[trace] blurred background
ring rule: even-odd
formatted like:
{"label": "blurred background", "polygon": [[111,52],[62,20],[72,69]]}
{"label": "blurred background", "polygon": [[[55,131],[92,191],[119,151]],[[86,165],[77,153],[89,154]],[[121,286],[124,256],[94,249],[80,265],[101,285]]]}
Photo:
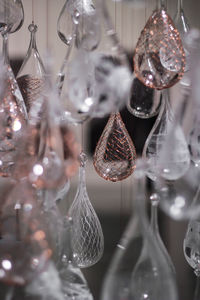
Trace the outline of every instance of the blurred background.
{"label": "blurred background", "polygon": [[[88,192],[91,202],[95,209],[101,222],[105,239],[105,249],[104,256],[98,264],[90,268],[83,271],[88,281],[89,286],[94,296],[95,300],[99,300],[100,291],[105,273],[108,268],[116,247],[130,217],[132,209],[132,205],[134,190],[134,175],[121,182],[115,183],[107,182],[98,176],[93,168],[92,157],[97,142],[107,121],[107,117],[103,119],[94,119],[87,122],[84,126],[84,149],[89,158],[86,171]],[[54,76],[58,73],[65,55],[67,47],[59,38],[57,34],[57,19],[66,0],[23,0],[25,15],[24,25],[20,31],[10,36],[9,43],[9,53],[13,68],[17,72],[26,53],[28,48],[30,36],[29,37],[28,26],[32,21],[33,16],[35,22],[38,26],[37,39],[38,49],[43,59],[46,53],[46,48],[50,49],[54,59]],[[106,0],[109,11],[120,40],[130,58],[130,64],[132,67],[132,60],[133,52],[141,31],[156,5],[156,0],[133,0],[128,4]],[[159,212],[159,223],[161,235],[175,265],[177,274],[180,296],[180,300],[188,300],[193,297],[195,281],[195,277],[192,270],[188,265],[184,258],[182,246],[187,224],[186,222],[176,222],[171,220],[161,212]],[[137,119],[124,108],[122,112],[122,117],[131,136],[137,151],[137,155],[140,156],[146,139],[154,123],[156,118],[152,118],[148,120]],[[195,27],[200,29],[200,20],[199,16],[200,6],[200,1],[194,0],[183,0],[184,11],[191,27]],[[66,200],[61,204],[63,212],[66,212],[75,195],[77,184],[77,176],[71,181],[71,188]],[[177,9],[177,0],[166,0],[168,12],[173,18]],[[78,126],[73,129],[77,132],[78,139],[80,139],[82,129]]]}

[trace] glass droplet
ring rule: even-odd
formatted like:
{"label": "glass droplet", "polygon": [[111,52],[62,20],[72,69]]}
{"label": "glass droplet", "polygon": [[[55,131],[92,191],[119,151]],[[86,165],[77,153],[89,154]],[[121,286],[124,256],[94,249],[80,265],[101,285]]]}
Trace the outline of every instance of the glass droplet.
{"label": "glass droplet", "polygon": [[17,76],[17,81],[25,102],[27,109],[28,113],[33,103],[40,95],[44,87],[44,78],[45,72],[43,64],[36,46],[36,38],[37,26],[33,23],[31,24],[30,24],[28,28],[31,34],[31,38],[29,48],[23,63]]}
{"label": "glass droplet", "polygon": [[161,107],[161,92],[146,86],[137,78],[135,78],[133,82],[132,87],[130,98],[127,104],[127,108],[129,112],[135,116],[143,119],[150,118],[158,114]]}
{"label": "glass droplet", "polygon": [[74,264],[79,267],[82,268],[91,266],[98,262],[102,256],[104,248],[104,239],[100,222],[90,201],[87,192],[85,178],[85,171],[86,155],[82,152],[80,156],[81,162],[79,176],[79,183],[76,195],[74,200],[69,210],[68,215],[72,218],[71,235],[71,241],[72,259]]}
{"label": "glass droplet", "polygon": [[152,88],[161,89],[167,88],[172,86],[176,83],[183,77],[185,65],[185,53],[182,44],[179,32],[175,27],[172,20],[164,8],[162,8],[153,12],[141,34],[136,47],[134,57],[134,70],[137,77],[140,80],[146,85]]}
{"label": "glass droplet", "polygon": [[95,169],[100,176],[107,180],[113,181],[114,182],[122,180],[126,178],[132,174],[135,168],[136,157],[136,153],[135,148],[122,120],[120,113],[112,113],[97,145],[94,156],[94,160],[93,162]]}

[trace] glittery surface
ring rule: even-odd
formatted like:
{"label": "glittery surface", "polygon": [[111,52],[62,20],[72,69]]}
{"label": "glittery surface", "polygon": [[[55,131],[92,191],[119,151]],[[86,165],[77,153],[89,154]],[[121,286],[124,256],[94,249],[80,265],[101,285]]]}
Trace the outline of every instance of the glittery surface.
{"label": "glittery surface", "polygon": [[153,12],[141,34],[136,47],[134,55],[134,68],[135,74],[139,80],[143,82],[147,86],[158,89],[164,89],[172,86],[180,80],[184,74],[185,62],[185,53],[182,44],[179,32],[175,27],[172,20],[163,8]]}
{"label": "glittery surface", "polygon": [[135,168],[136,157],[136,153],[135,148],[131,139],[127,131],[119,113],[112,113],[97,145],[94,156],[94,161],[93,161],[95,169],[100,176],[107,180],[115,182],[120,181],[126,178],[132,174]]}

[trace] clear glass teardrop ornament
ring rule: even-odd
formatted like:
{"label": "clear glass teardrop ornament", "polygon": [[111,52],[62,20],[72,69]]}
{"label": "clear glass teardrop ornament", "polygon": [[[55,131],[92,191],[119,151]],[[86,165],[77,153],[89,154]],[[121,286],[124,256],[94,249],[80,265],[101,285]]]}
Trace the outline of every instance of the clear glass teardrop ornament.
{"label": "clear glass teardrop ornament", "polygon": [[79,171],[79,182],[77,192],[74,200],[69,210],[68,215],[73,219],[73,225],[71,229],[71,245],[73,256],[73,263],[77,266],[81,268],[89,267],[93,265],[99,261],[103,254],[104,246],[104,239],[100,222],[90,202],[87,192],[86,188],[85,175],[85,170],[86,156],[84,153],[80,153],[80,159],[81,163]]}
{"label": "clear glass teardrop ornament", "polygon": [[190,221],[188,225],[186,234],[184,240],[183,246],[185,259],[186,259],[189,265],[193,268],[196,275],[199,276],[200,274],[199,260],[200,256],[200,224],[199,217],[194,218],[196,219]]}
{"label": "clear glass teardrop ornament", "polygon": [[24,11],[23,6],[21,0],[1,0],[0,5],[0,31],[2,35],[9,33],[13,33],[19,30],[21,27],[24,21]]}
{"label": "clear glass teardrop ornament", "polygon": [[44,79],[45,72],[43,64],[39,53],[37,47],[36,43],[36,39],[37,25],[35,25],[32,21],[32,25],[31,23],[28,28],[30,32],[31,36],[30,43],[27,54],[19,71],[17,77],[17,81],[23,97],[27,108],[28,113],[29,112],[32,104],[40,95],[44,87]]}
{"label": "clear glass teardrop ornament", "polygon": [[174,116],[169,103],[169,94],[168,90],[164,90],[162,95],[163,101],[161,109],[158,117],[146,141],[143,152],[143,157],[147,159],[149,167],[147,172],[147,176],[151,179],[155,181],[160,176],[168,180],[176,180],[183,176],[187,171],[189,167],[190,163],[190,156],[188,146],[185,138],[184,133],[178,121]]}
{"label": "clear glass teardrop ornament", "polygon": [[73,262],[73,253],[71,245],[72,235],[73,221],[71,217],[67,217],[63,219],[62,249],[60,259],[58,266],[59,275],[61,280],[62,288],[63,295],[65,300],[69,299],[70,300],[93,300],[93,297],[90,291],[86,280],[83,274],[80,269]]}
{"label": "clear glass teardrop ornament", "polygon": [[0,176],[7,177],[12,176],[13,172],[14,164],[15,166],[17,152],[19,151],[19,141],[22,137],[24,133],[26,126],[27,117],[26,110],[22,97],[10,66],[1,62],[1,77],[2,79],[1,84],[0,99],[1,97],[0,106],[0,162],[1,160],[0,169]]}
{"label": "clear glass teardrop ornament", "polygon": [[179,32],[181,36],[182,40],[183,43],[184,41],[184,37],[187,32],[189,32],[190,28],[189,24],[184,12],[183,5],[183,0],[177,0],[177,11],[175,15],[174,20],[175,25]]}
{"label": "clear glass teardrop ornament", "polygon": [[200,168],[191,162],[189,168],[186,173],[182,177],[177,180],[166,180],[160,177],[159,177],[155,183],[156,192],[159,196],[161,200],[160,201],[160,206],[163,211],[172,218],[176,220],[190,219],[198,216],[200,212],[200,190],[199,186],[200,174]]}
{"label": "clear glass teardrop ornament", "polygon": [[179,81],[183,77],[185,68],[185,54],[180,35],[171,18],[167,13],[165,7],[162,5],[160,9],[155,10],[148,20],[141,34],[135,49],[134,58],[134,71],[137,78],[144,84],[151,88],[162,89],[171,87]]}
{"label": "clear glass teardrop ornament", "polygon": [[146,118],[150,118],[158,114],[161,107],[161,92],[154,89],[148,87],[143,84],[138,78],[134,78],[132,85],[132,87],[130,97],[127,103],[127,109],[128,109],[130,113],[139,118],[146,119]]}
{"label": "clear glass teardrop ornament", "polygon": [[158,207],[160,200],[160,198],[158,194],[157,193],[153,193],[150,197],[151,205],[151,220],[150,220],[152,232],[158,246],[162,252],[167,262],[167,264],[170,268],[172,276],[175,276],[176,273],[174,265],[170,257],[164,244],[162,240],[159,232],[158,219]]}
{"label": "clear glass teardrop ornament", "polygon": [[0,216],[1,225],[0,236],[1,236],[0,243],[0,263],[2,272],[1,281],[10,284],[24,285],[26,283],[31,281],[39,273],[43,271],[50,257],[52,252],[48,244],[48,239],[41,217],[39,205],[37,203],[37,196],[36,192],[30,184],[26,180],[17,183],[10,191],[6,199],[2,199],[1,215]]}
{"label": "clear glass teardrop ornament", "polygon": [[[134,191],[134,206],[133,215],[126,229],[120,242],[117,246],[117,250],[115,254],[105,279],[101,298],[102,300],[145,299],[177,299],[177,292],[176,285],[165,257],[159,247],[151,229],[147,216],[145,207],[146,191],[145,181],[146,165],[144,161],[138,160],[135,173],[134,174],[136,180]],[[163,289],[167,294],[163,296]]]}
{"label": "clear glass teardrop ornament", "polygon": [[[64,104],[67,119],[74,123],[84,123],[88,118],[98,117],[102,117],[122,107],[126,102],[129,95],[131,84],[131,75],[125,53],[120,45],[117,37],[110,20],[105,2],[96,3],[96,7],[92,14],[87,16],[87,14],[80,16],[80,23],[77,24],[77,33],[67,50],[65,60],[58,77],[57,84],[60,90],[61,98]],[[84,30],[82,35],[81,21],[84,16],[88,17],[83,23],[88,25],[84,26]],[[95,38],[99,36],[99,32],[101,34],[97,44]],[[93,20],[93,16],[97,25],[92,26]],[[87,0],[82,6],[88,4]],[[96,42],[93,45],[92,41]]]}
{"label": "clear glass teardrop ornament", "polygon": [[126,178],[132,174],[135,168],[136,158],[136,153],[135,148],[122,120],[120,112],[111,114],[111,115],[101,136],[96,147],[93,159],[93,164],[96,171],[101,177],[107,180],[115,182],[120,181]]}

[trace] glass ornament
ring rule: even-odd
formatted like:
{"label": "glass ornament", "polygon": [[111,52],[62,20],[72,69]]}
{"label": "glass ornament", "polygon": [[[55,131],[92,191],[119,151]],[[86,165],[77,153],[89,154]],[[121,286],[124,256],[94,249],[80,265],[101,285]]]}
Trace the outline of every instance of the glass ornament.
{"label": "glass ornament", "polygon": [[[66,54],[65,60],[58,77],[57,84],[60,90],[61,98],[65,106],[66,114],[67,119],[74,123],[82,123],[89,118],[96,117],[102,117],[110,113],[123,106],[127,100],[129,95],[131,83],[131,75],[127,61],[126,56],[119,43],[110,21],[108,13],[104,2],[100,4],[98,1],[95,11],[95,18],[99,22],[98,26],[93,26],[93,34],[90,29],[91,24],[84,28],[84,35],[77,34]],[[101,38],[100,42],[93,45],[94,37],[98,37],[98,32],[101,27]],[[80,33],[82,31],[80,22]],[[88,23],[93,20],[93,17]]]}
{"label": "glass ornament", "polygon": [[159,90],[173,86],[175,84],[183,77],[185,68],[185,54],[180,35],[171,18],[167,13],[162,0],[160,9],[157,8],[149,18],[139,38],[134,54],[134,71],[136,76],[142,83],[151,88],[155,88]]}
{"label": "glass ornament", "polygon": [[162,92],[163,101],[160,112],[156,121],[146,141],[143,151],[143,156],[148,162],[148,168],[147,175],[151,180],[155,181],[158,177],[162,177],[168,180],[176,180],[182,177],[187,171],[190,165],[190,155],[188,147],[184,133],[181,124],[180,119],[184,115],[181,115],[181,109],[185,104],[181,102],[179,109],[176,110],[180,112],[179,116],[173,113],[171,108],[169,104],[169,94],[168,89]]}
{"label": "glass ornament", "polygon": [[39,53],[37,47],[36,43],[36,39],[37,25],[35,25],[33,21],[32,24],[30,24],[28,28],[30,32],[31,36],[30,43],[27,54],[19,71],[17,77],[17,82],[21,91],[23,97],[27,108],[28,113],[32,104],[40,95],[44,87],[44,79],[45,72],[43,64]]}
{"label": "glass ornament", "polygon": [[177,0],[177,11],[174,17],[174,21],[175,25],[179,32],[181,36],[182,40],[183,43],[184,41],[184,37],[187,32],[189,32],[190,28],[189,24],[184,12],[183,5],[183,0]]}
{"label": "glass ornament", "polygon": [[160,198],[160,206],[164,212],[174,219],[177,220],[188,219],[193,218],[200,213],[200,191],[199,184],[200,172],[199,167],[191,162],[188,170],[185,175],[181,178],[177,180],[166,180],[159,178],[155,184],[156,191]]}
{"label": "glass ornament", "polygon": [[162,240],[159,232],[158,219],[158,206],[160,201],[159,196],[157,193],[153,193],[150,197],[151,203],[151,219],[150,224],[151,222],[151,227],[155,240],[156,238],[157,245],[163,253],[167,262],[167,263],[171,270],[171,275],[174,276],[175,276],[176,271],[172,261]]}
{"label": "glass ornament", "polygon": [[89,267],[93,265],[99,261],[103,254],[104,246],[104,239],[100,222],[90,202],[86,188],[85,173],[86,155],[82,152],[80,155],[80,159],[79,180],[77,192],[74,200],[69,210],[68,215],[72,218],[73,224],[71,230],[71,247],[73,255],[73,263],[77,266],[81,268]]}
{"label": "glass ornament", "polygon": [[148,87],[143,84],[138,78],[134,78],[132,85],[131,93],[129,99],[127,103],[127,109],[128,109],[130,113],[139,118],[146,119],[146,118],[150,118],[158,114],[161,107],[161,92],[154,89]]}
{"label": "glass ornament", "polygon": [[13,33],[20,29],[24,21],[24,11],[23,6],[21,0],[1,0],[0,5],[0,31],[2,35],[4,35],[8,33]]}
{"label": "glass ornament", "polygon": [[21,150],[18,157],[18,162],[15,171],[15,177],[18,178],[28,177],[28,180],[36,187],[40,189],[61,189],[66,182],[76,171],[78,167],[78,148],[79,148],[74,135],[67,123],[61,120],[62,114],[60,103],[58,98],[57,91],[53,86],[49,78],[46,82],[44,94],[33,103],[29,116],[29,123],[24,137],[21,143]]}
{"label": "glass ornament", "polygon": [[147,217],[145,207],[146,192],[145,187],[145,163],[138,160],[134,176],[137,180],[136,185],[136,191],[134,200],[134,213],[122,238],[117,247],[117,249],[105,279],[102,292],[101,300],[144,299],[177,299],[177,291],[173,276],[171,276],[171,270],[167,260],[158,246]]}
{"label": "glass ornament", "polygon": [[0,256],[1,276],[0,280],[8,284],[24,285],[32,280],[39,273],[43,271],[50,257],[52,252],[48,245],[48,241],[46,233],[43,226],[39,208],[37,204],[37,196],[35,191],[27,181],[21,181],[12,188],[6,199],[3,199],[1,209],[0,221],[1,225],[0,236],[1,236],[0,243]]}
{"label": "glass ornament", "polygon": [[74,300],[93,300],[93,297],[90,291],[86,280],[83,274],[79,268],[73,263],[73,253],[71,245],[73,221],[70,217],[66,217],[63,221],[62,249],[61,256],[61,260],[58,266],[59,275],[61,280],[62,286],[62,290],[64,297],[64,299],[69,300],[67,299]]}
{"label": "glass ornament", "polygon": [[200,229],[199,215],[195,220],[191,220],[188,225],[186,234],[184,239],[183,246],[184,254],[185,258],[190,266],[194,269],[194,272],[196,276],[196,286],[193,300],[198,300],[200,296],[200,274],[199,259],[200,255],[199,251],[200,247],[200,239],[199,235]]}
{"label": "glass ornament", "polygon": [[22,137],[26,126],[27,117],[25,105],[12,71],[9,65],[3,65],[2,60],[0,64],[1,66],[1,82],[0,99],[1,97],[0,106],[0,162],[0,176],[7,177],[12,176],[15,163],[16,156],[19,149],[19,141]]}
{"label": "glass ornament", "polygon": [[96,147],[93,159],[93,164],[96,171],[99,175],[106,180],[113,181],[113,182],[120,181],[126,178],[132,174],[135,168],[136,158],[136,153],[135,148],[122,120],[120,112],[111,114],[111,115],[101,136]]}

